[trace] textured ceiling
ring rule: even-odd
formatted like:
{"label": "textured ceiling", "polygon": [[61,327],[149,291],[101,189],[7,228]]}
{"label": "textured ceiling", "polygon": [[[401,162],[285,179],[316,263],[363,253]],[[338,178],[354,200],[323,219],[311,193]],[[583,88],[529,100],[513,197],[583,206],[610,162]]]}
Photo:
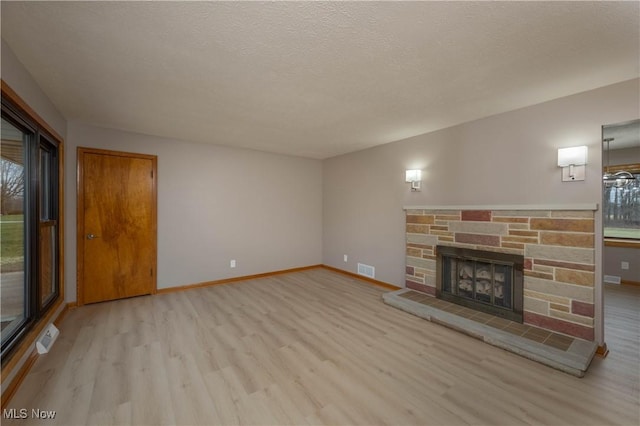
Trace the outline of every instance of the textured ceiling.
{"label": "textured ceiling", "polygon": [[68,120],[185,140],[248,148],[314,158],[327,158],[640,76],[640,2],[567,2],[116,2],[2,2],[2,36],[52,101]]}

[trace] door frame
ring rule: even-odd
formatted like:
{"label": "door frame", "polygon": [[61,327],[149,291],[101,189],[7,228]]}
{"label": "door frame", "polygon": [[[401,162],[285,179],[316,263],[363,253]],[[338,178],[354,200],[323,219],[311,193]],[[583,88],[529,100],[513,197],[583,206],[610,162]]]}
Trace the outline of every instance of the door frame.
{"label": "door frame", "polygon": [[77,183],[76,234],[77,241],[76,246],[77,273],[76,280],[76,294],[77,306],[84,306],[84,246],[85,242],[84,205],[84,193],[83,189],[84,181],[83,159],[85,154],[93,154],[151,160],[152,164],[152,204],[151,208],[152,216],[151,220],[152,226],[153,249],[152,260],[153,273],[151,294],[157,294],[157,179],[157,156],[153,155],[100,149],[83,147],[77,147]]}

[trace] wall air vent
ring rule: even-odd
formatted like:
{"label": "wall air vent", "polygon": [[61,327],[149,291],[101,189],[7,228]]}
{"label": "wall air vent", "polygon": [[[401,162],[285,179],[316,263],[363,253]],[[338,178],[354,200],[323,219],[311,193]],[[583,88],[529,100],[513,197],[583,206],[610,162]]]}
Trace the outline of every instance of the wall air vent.
{"label": "wall air vent", "polygon": [[604,275],[604,281],[605,283],[616,284],[621,284],[621,277],[617,276],[608,275]]}
{"label": "wall air vent", "polygon": [[372,266],[359,263],[358,262],[358,267],[357,274],[362,275],[372,279],[375,278],[375,268]]}

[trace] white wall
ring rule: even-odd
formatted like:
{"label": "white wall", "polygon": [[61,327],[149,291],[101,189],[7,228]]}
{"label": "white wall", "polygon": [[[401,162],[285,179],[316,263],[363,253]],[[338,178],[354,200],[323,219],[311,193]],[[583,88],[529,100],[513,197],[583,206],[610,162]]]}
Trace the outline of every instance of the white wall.
{"label": "white wall", "polygon": [[[66,159],[66,261],[67,301],[76,299],[76,150],[77,146],[158,155],[158,289],[318,264],[322,263],[322,170],[321,161],[168,139],[97,127],[70,121],[68,128]],[[228,262],[232,259],[237,260],[237,268],[231,269]]]}

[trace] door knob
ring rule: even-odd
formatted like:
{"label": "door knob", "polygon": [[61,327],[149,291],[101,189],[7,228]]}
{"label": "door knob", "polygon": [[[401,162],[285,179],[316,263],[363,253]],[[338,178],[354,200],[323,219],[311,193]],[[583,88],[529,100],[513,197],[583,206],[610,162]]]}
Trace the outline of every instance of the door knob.
{"label": "door knob", "polygon": [[87,234],[87,239],[90,240],[97,238],[99,238],[101,237],[93,234]]}

